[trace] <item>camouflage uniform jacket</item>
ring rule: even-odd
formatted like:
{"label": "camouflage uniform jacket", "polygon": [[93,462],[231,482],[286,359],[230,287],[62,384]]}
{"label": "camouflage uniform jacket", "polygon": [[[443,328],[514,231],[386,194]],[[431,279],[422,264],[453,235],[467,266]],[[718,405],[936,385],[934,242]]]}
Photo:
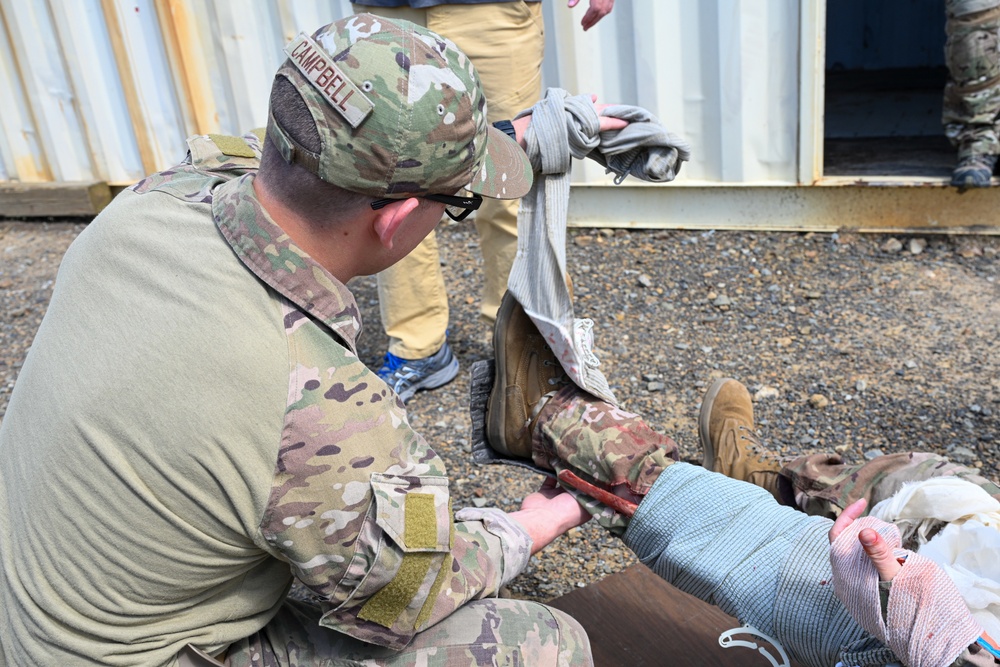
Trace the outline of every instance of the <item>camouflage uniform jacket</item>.
{"label": "camouflage uniform jacket", "polygon": [[[110,664],[167,664],[187,641],[213,651],[260,629],[278,610],[295,576],[325,603],[321,625],[365,641],[396,649],[470,600],[493,595],[528,564],[531,538],[500,510],[465,509],[453,515],[444,462],[410,426],[402,402],[356,357],[355,342],[361,327],[358,306],[348,289],[294,244],[260,206],[252,186],[260,154],[257,136],[238,138],[194,137],[186,163],[146,178],[118,197],[81,235],[65,257],[49,312],[22,372],[0,435],[0,494],[17,499],[0,509],[2,571],[20,571],[18,582],[0,572],[0,604],[21,614],[0,611],[0,664],[58,663],[57,643],[70,655]],[[46,488],[68,488],[61,504],[36,495]]]}

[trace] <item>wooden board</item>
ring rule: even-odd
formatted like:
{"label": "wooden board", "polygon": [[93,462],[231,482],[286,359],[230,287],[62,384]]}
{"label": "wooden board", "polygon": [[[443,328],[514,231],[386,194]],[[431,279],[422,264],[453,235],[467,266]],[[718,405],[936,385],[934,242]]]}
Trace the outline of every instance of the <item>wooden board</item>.
{"label": "wooden board", "polygon": [[[570,614],[582,624],[590,637],[595,664],[599,667],[706,667],[715,666],[740,667],[771,667],[770,662],[754,649],[742,647],[721,648],[717,639],[721,633],[740,626],[736,619],[712,606],[671,586],[643,565],[634,565],[597,583],[575,591],[546,603]],[[767,643],[763,645],[780,661],[779,653]],[[742,634],[738,639],[752,641],[751,637]]]}
{"label": "wooden board", "polygon": [[44,182],[40,183],[0,182],[0,217],[16,218],[93,216],[100,212],[111,200],[111,192],[107,182]]}

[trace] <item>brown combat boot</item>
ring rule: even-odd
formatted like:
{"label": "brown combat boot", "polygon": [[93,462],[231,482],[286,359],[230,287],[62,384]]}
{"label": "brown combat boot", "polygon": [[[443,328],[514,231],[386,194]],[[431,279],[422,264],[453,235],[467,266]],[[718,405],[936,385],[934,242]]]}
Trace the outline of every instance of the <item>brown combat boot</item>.
{"label": "brown combat boot", "polygon": [[720,378],[714,381],[703,398],[699,419],[699,435],[704,454],[703,465],[705,469],[721,473],[731,478],[749,482],[765,489],[781,503],[782,499],[778,484],[781,467],[780,459],[762,446],[754,430],[753,409],[751,398],[747,389],[735,379]]}
{"label": "brown combat boot", "polygon": [[548,398],[568,380],[561,366],[537,329],[513,295],[508,291],[502,299],[495,324],[493,342],[496,365],[496,379],[487,404],[486,439],[494,449],[504,454],[528,459],[532,459],[531,427]]}

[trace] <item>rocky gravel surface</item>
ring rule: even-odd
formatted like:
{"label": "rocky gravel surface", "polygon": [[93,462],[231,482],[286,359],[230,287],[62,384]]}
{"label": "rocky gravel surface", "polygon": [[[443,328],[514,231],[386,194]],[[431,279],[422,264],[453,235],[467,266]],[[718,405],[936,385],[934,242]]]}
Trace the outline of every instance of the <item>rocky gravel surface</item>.
{"label": "rocky gravel surface", "polygon": [[[577,229],[570,232],[569,256],[578,316],[592,317],[601,366],[625,408],[644,415],[650,424],[678,441],[684,459],[700,460],[696,422],[701,395],[713,377],[734,376],[751,388],[763,441],[784,456],[835,450],[854,463],[886,453],[911,450],[934,451],[981,469],[986,477],[999,478],[1000,450],[1000,238],[985,236],[927,236]],[[60,257],[85,224],[78,222],[0,222],[0,417],[51,293]],[[521,497],[538,487],[541,477],[509,466],[478,467],[469,463],[468,383],[464,371],[455,382],[438,390],[417,394],[408,406],[412,423],[450,465],[456,507],[473,504],[515,510]],[[533,559],[529,570],[511,584],[511,595],[546,600],[596,581],[635,562],[619,542],[589,524],[569,533]],[[473,227],[451,223],[438,229],[452,309],[450,340],[466,372],[472,362],[490,356],[489,331],[477,318],[481,260]],[[387,342],[379,327],[375,280],[366,277],[352,284],[367,324],[359,352],[372,367],[378,365]]]}

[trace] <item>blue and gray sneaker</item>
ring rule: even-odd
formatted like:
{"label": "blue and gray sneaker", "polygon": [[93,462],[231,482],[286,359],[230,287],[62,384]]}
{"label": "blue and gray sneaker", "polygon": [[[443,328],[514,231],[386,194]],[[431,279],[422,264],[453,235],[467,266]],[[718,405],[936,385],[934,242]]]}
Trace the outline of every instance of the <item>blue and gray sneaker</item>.
{"label": "blue and gray sneaker", "polygon": [[387,352],[382,367],[376,372],[397,394],[405,404],[417,391],[437,388],[453,380],[458,374],[459,364],[446,341],[443,346],[434,354],[428,357],[412,360],[404,359]]}

